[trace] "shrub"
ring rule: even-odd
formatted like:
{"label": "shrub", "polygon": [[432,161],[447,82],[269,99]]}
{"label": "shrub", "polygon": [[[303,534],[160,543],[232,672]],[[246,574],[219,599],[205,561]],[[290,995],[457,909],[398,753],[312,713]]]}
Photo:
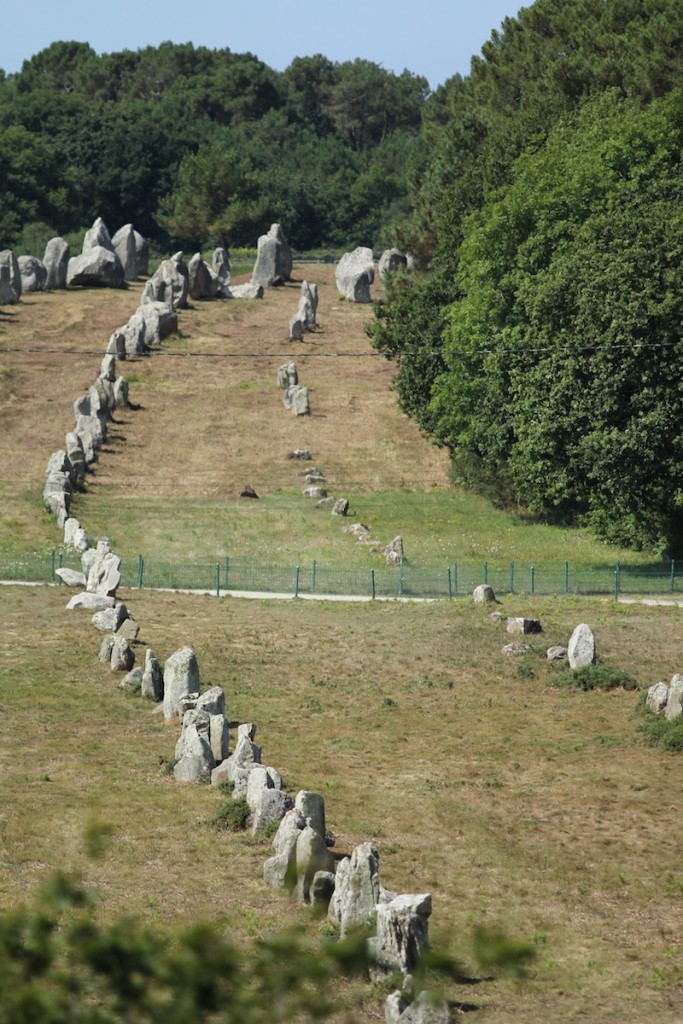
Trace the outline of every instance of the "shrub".
{"label": "shrub", "polygon": [[606,665],[592,665],[576,669],[563,671],[550,681],[550,685],[557,687],[575,688],[587,691],[596,689],[609,690],[620,688],[627,690],[638,690],[638,683],[631,675],[623,670]]}
{"label": "shrub", "polygon": [[669,721],[662,716],[657,716],[647,711],[647,717],[639,727],[639,731],[647,745],[660,746],[665,750],[673,752],[683,752],[683,715]]}
{"label": "shrub", "polygon": [[222,804],[215,813],[208,821],[208,825],[219,831],[243,831],[247,826],[250,815],[250,810],[245,797],[237,797]]}

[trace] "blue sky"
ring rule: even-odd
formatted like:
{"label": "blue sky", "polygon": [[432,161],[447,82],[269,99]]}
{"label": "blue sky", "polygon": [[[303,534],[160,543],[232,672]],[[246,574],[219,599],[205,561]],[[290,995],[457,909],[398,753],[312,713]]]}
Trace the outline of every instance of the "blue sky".
{"label": "blue sky", "polygon": [[530,0],[393,0],[349,0],[339,3],[328,0],[298,0],[293,4],[272,0],[223,0],[213,4],[194,0],[116,0],[112,3],[95,3],[91,0],[33,0],[20,12],[17,4],[5,1],[0,7],[0,67],[8,73],[19,72],[24,61],[57,40],[86,41],[99,53],[156,45],[165,40],[252,53],[276,70],[284,70],[294,57],[321,53],[335,62],[366,58],[397,74],[406,69],[426,77],[433,89],[457,72],[467,75],[471,58],[507,16],[515,16],[522,6],[530,6]]}

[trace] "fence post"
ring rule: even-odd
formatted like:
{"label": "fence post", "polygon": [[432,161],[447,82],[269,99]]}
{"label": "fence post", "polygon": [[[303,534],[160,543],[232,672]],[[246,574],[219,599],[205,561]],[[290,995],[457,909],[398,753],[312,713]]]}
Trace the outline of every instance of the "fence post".
{"label": "fence post", "polygon": [[137,588],[142,589],[143,578],[144,568],[144,559],[141,553],[138,557],[138,565]]}
{"label": "fence post", "polygon": [[371,594],[373,601],[375,598],[375,571],[373,568],[371,571]]}
{"label": "fence post", "polygon": [[511,561],[510,566],[510,571],[509,592],[514,594],[514,581],[515,565],[514,561]]}
{"label": "fence post", "polygon": [[224,560],[225,578],[225,588],[227,591],[228,587],[229,563],[229,557],[225,556]]}
{"label": "fence post", "polygon": [[[58,554],[58,568],[62,568],[63,562],[63,549],[60,547]],[[58,577],[60,586],[63,582],[61,578],[62,577]]]}
{"label": "fence post", "polygon": [[458,582],[457,563],[453,563],[453,578],[454,592],[457,596],[458,590]]}
{"label": "fence post", "polygon": [[488,562],[484,560],[483,567],[483,580],[484,584],[488,584]]}
{"label": "fence post", "polygon": [[564,591],[567,595],[569,588],[569,565],[568,561],[564,561]]}
{"label": "fence post", "polygon": [[447,572],[448,582],[448,595],[451,599],[453,595],[452,588],[452,575],[450,565]]}
{"label": "fence post", "polygon": [[530,592],[533,596],[535,592],[535,570],[534,566],[531,566],[530,571]]}
{"label": "fence post", "polygon": [[295,586],[294,597],[298,599],[299,591],[299,584],[300,570],[300,566],[296,566],[295,582]]}
{"label": "fence post", "polygon": [[614,572],[614,597],[615,601],[618,601],[620,588],[620,566],[618,562]]}
{"label": "fence post", "polygon": [[220,595],[220,564],[218,561],[216,564],[216,596],[219,597]]}
{"label": "fence post", "polygon": [[315,559],[312,562],[312,570],[311,589],[312,593],[315,593],[316,587],[316,573],[317,563]]}
{"label": "fence post", "polygon": [[670,586],[671,592],[673,593],[675,589],[675,561],[673,558],[671,561]]}
{"label": "fence post", "polygon": [[51,579],[54,583],[55,578],[56,556],[55,550],[53,547],[51,554]]}
{"label": "fence post", "polygon": [[399,565],[399,585],[398,590],[399,596],[402,596],[404,592],[403,583],[404,585],[404,565],[402,561]]}

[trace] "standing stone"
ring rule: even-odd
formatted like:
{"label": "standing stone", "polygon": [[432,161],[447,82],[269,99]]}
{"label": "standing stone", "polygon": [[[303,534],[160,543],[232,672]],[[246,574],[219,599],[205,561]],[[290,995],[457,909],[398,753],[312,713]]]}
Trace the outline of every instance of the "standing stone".
{"label": "standing stone", "polygon": [[359,303],[369,303],[371,299],[370,287],[374,280],[374,257],[371,249],[366,247],[358,247],[352,252],[348,252],[343,255],[336,268],[335,275],[338,291],[347,300]]}
{"label": "standing stone", "polygon": [[15,304],[19,302],[22,290],[21,277],[16,256],[12,250],[1,250],[0,255],[0,305]]}
{"label": "standing stone", "polygon": [[102,218],[98,217],[93,223],[90,229],[87,230],[84,236],[82,251],[84,253],[95,248],[105,248],[114,253],[112,240],[107,227]]}
{"label": "standing stone", "polygon": [[35,257],[28,255],[23,255],[18,258],[18,266],[21,279],[22,293],[41,291],[45,290],[47,278],[47,271],[43,262]]}
{"label": "standing stone", "polygon": [[298,384],[298,373],[295,361],[289,361],[278,368],[277,378],[278,388],[285,389]]}
{"label": "standing stone", "polygon": [[178,715],[181,698],[193,694],[199,694],[200,688],[199,669],[195,653],[188,645],[168,657],[163,670],[164,685],[164,693],[163,710],[164,718],[168,720]]}
{"label": "standing stone", "polygon": [[432,910],[431,894],[404,894],[396,897],[387,903],[378,903],[376,908],[377,922],[377,936],[369,940],[369,947],[375,958],[375,962],[370,972],[372,980],[377,980],[399,971],[405,975],[412,974],[420,964],[422,952],[428,947],[428,920]]}
{"label": "standing stone", "polygon": [[69,587],[76,587],[83,589],[86,584],[86,578],[84,573],[65,567],[55,569],[55,575],[61,579],[64,584]]}
{"label": "standing stone", "polygon": [[323,796],[321,794],[311,791],[302,790],[297,793],[294,804],[295,808],[303,818],[306,824],[314,829],[320,835],[325,839],[326,835],[325,805]]}
{"label": "standing stone", "polygon": [[667,720],[672,720],[679,717],[683,711],[683,676],[676,674],[672,678],[668,690],[668,694],[664,713]]}
{"label": "standing stone", "polygon": [[264,787],[259,790],[259,794],[253,809],[252,825],[251,830],[254,836],[274,822],[280,822],[284,816],[292,807],[292,798],[281,790],[273,787]]}
{"label": "standing stone", "polygon": [[147,699],[157,702],[160,702],[163,698],[163,679],[160,666],[158,660],[151,649],[147,649],[145,653],[145,664],[143,672],[141,688],[141,695]]}
{"label": "standing stone", "polygon": [[56,237],[49,240],[46,247],[43,259],[47,274],[45,288],[50,289],[60,289],[66,287],[67,270],[70,254],[69,244],[62,237]]}
{"label": "standing stone", "polygon": [[227,298],[231,298],[230,283],[230,262],[226,248],[219,247],[214,250],[212,258],[212,267],[217,280],[217,287],[218,295]]}
{"label": "standing stone", "polygon": [[130,223],[120,228],[114,235],[111,240],[112,245],[122,265],[124,272],[125,281],[135,281],[138,277],[137,250],[134,227]]}
{"label": "standing stone", "polygon": [[208,715],[204,712],[188,711],[183,720],[183,726],[181,736],[176,747],[176,763],[173,769],[174,777],[177,781],[209,784],[215,763],[208,738]]}
{"label": "standing stone", "polygon": [[378,266],[380,278],[384,279],[386,275],[398,269],[406,269],[408,263],[407,256],[395,248],[383,250],[383,252],[380,257]]}
{"label": "standing stone", "polygon": [[294,389],[289,389],[291,393],[291,408],[293,413],[297,416],[310,415],[309,388],[297,385]]}
{"label": "standing stone", "polygon": [[279,285],[290,279],[292,266],[291,250],[279,224],[272,224],[267,234],[260,236],[257,243],[257,259],[252,273],[251,284],[266,287],[270,287]]}
{"label": "standing stone", "polygon": [[113,250],[100,246],[94,246],[83,252],[80,256],[72,257],[69,261],[67,271],[67,285],[94,287],[104,287],[119,288],[125,286],[124,270],[118,257]]}
{"label": "standing stone", "polygon": [[392,540],[384,549],[384,553],[385,559],[388,564],[400,564],[405,561],[405,557],[402,537],[399,535]]}
{"label": "standing stone", "polygon": [[110,666],[112,671],[122,671],[129,672],[132,668],[135,660],[135,656],[129,642],[125,637],[115,636],[111,651]]}
{"label": "standing stone", "polygon": [[510,634],[526,634],[541,633],[542,629],[541,622],[537,619],[533,619],[521,617],[507,617],[506,631]]}
{"label": "standing stone", "polygon": [[571,669],[576,669],[594,664],[596,659],[596,648],[594,635],[587,624],[581,623],[574,630],[568,643],[568,662]]}
{"label": "standing stone", "polygon": [[135,230],[133,231],[136,249],[136,254],[137,274],[145,276],[148,274],[149,262],[149,243],[140,233]]}
{"label": "standing stone", "polygon": [[95,560],[88,574],[87,590],[91,593],[106,596],[115,597],[121,578],[120,568],[121,558],[112,552],[107,538],[98,540]]}
{"label": "standing stone", "polygon": [[189,295],[194,301],[215,298],[218,291],[218,282],[216,277],[201,257],[201,253],[197,252],[193,255],[188,264],[189,286]]}
{"label": "standing stone", "polygon": [[669,691],[669,685],[662,681],[655,684],[648,689],[646,700],[646,707],[655,714],[660,714],[665,708],[667,703]]}
{"label": "standing stone", "polygon": [[372,843],[366,842],[356,847],[349,858],[345,858],[338,864],[335,892],[328,911],[330,917],[339,923],[341,939],[354,928],[365,927],[380,898],[379,867],[379,855]]}
{"label": "standing stone", "polygon": [[310,903],[310,890],[315,874],[320,871],[334,871],[334,861],[326,845],[324,838],[314,829],[307,825],[301,832],[297,840],[296,853],[297,885],[297,896],[300,903]]}
{"label": "standing stone", "polygon": [[100,368],[100,376],[104,379],[114,383],[116,377],[116,359],[114,355],[108,353],[103,357]]}
{"label": "standing stone", "polygon": [[217,686],[206,691],[199,698],[197,702],[197,709],[202,710],[209,714],[210,721],[209,742],[217,765],[228,757],[229,747],[229,735],[227,723],[225,717],[225,710],[224,691]]}
{"label": "standing stone", "polygon": [[473,600],[475,604],[486,603],[494,603],[496,600],[495,594],[491,586],[483,584],[476,587],[473,592]]}
{"label": "standing stone", "polygon": [[339,499],[335,500],[332,506],[331,514],[337,516],[346,517],[349,510],[349,500],[340,497]]}

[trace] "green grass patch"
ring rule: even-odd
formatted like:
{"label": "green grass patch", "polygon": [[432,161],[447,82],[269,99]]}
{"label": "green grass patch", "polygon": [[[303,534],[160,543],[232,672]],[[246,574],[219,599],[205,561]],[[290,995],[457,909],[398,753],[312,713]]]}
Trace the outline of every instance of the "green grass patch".
{"label": "green grass patch", "polygon": [[237,797],[224,802],[218,809],[214,815],[209,818],[207,824],[218,831],[225,832],[231,832],[244,831],[247,827],[250,816],[250,810],[245,797]]}
{"label": "green grass patch", "polygon": [[573,688],[585,691],[598,690],[612,690],[616,689],[633,690],[638,689],[638,682],[626,671],[603,664],[599,664],[562,672],[550,680],[550,685],[560,688]]}
{"label": "green grass patch", "polygon": [[667,751],[674,752],[683,752],[683,715],[668,721],[663,715],[657,716],[646,710],[646,717],[639,727],[639,732],[648,746],[657,746]]}

